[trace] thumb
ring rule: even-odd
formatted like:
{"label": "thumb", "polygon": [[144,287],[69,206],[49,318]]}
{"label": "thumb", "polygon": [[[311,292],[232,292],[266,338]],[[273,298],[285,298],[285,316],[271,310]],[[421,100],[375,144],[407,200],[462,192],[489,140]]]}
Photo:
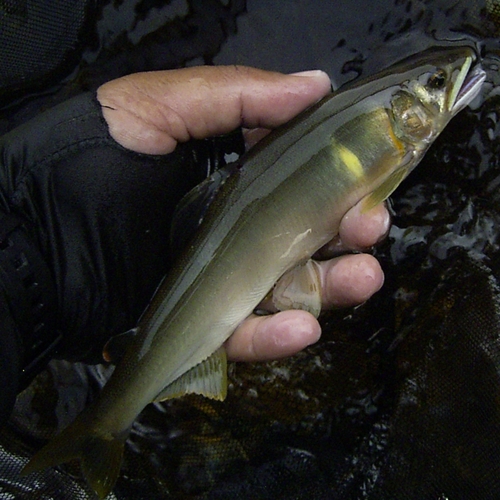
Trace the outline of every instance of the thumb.
{"label": "thumb", "polygon": [[325,95],[330,90],[330,81],[325,72],[311,71],[292,75],[288,75],[240,66],[205,66],[172,70],[132,74],[102,85],[98,90],[97,96],[100,103],[112,137],[124,147],[138,152],[150,154],[167,154],[174,150],[178,142],[183,142],[193,138],[200,139],[229,132],[240,126],[273,128],[287,121]]}

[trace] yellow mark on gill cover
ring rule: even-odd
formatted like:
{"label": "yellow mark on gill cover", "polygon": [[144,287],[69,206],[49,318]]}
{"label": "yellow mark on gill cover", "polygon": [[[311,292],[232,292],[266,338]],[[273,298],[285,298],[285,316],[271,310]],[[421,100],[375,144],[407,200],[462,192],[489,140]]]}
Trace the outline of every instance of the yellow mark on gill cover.
{"label": "yellow mark on gill cover", "polygon": [[400,139],[396,136],[392,127],[393,126],[389,126],[388,129],[388,135],[399,154],[399,155],[401,159],[404,155],[406,150],[404,145]]}
{"label": "yellow mark on gill cover", "polygon": [[345,146],[338,145],[338,154],[350,173],[357,179],[364,177],[364,170],[362,165],[357,155]]}

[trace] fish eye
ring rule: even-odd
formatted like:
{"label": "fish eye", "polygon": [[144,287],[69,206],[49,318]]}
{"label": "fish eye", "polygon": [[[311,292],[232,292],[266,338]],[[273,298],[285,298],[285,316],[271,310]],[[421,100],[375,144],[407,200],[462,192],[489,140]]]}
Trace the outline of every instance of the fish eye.
{"label": "fish eye", "polygon": [[446,73],[443,69],[439,69],[429,77],[428,84],[429,87],[434,90],[438,90],[444,88],[444,87],[446,83]]}

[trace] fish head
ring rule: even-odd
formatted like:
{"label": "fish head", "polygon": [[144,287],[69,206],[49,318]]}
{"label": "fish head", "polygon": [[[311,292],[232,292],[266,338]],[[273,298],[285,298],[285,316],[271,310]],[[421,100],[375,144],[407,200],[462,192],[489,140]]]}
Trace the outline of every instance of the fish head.
{"label": "fish head", "polygon": [[370,174],[378,186],[364,200],[363,211],[368,210],[387,198],[416,166],[430,146],[452,118],[475,98],[480,91],[486,75],[477,63],[475,51],[469,47],[448,48],[430,50],[407,60],[387,70],[388,91],[385,109],[389,117],[390,127],[389,135],[393,146],[393,161],[375,163]]}
{"label": "fish head", "polygon": [[430,51],[419,58],[408,63],[414,67],[408,71],[409,77],[392,96],[389,108],[393,124],[394,133],[402,141],[413,144],[419,149],[430,144],[444,128],[453,116],[469,104],[478,94],[485,79],[485,73],[476,62],[477,58],[473,49],[469,47],[462,47],[454,49],[445,49]]}

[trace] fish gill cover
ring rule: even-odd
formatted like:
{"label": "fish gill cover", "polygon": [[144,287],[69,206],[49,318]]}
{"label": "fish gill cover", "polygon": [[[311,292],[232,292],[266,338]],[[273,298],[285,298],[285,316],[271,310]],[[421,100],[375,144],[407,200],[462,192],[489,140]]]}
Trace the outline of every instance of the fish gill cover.
{"label": "fish gill cover", "polygon": [[[93,43],[89,39],[75,76],[49,94],[52,101],[98,84],[105,66],[107,79],[125,72],[158,68],[158,62],[140,54],[170,53],[169,67],[200,63],[243,63],[287,72],[316,66],[326,70],[337,84],[374,71],[381,66],[438,41],[479,40],[488,78],[483,105],[460,114],[441,136],[414,174],[403,184],[392,198],[393,226],[386,242],[374,250],[386,273],[385,288],[361,307],[324,314],[322,340],[292,358],[268,363],[231,365],[229,397],[223,404],[192,396],[168,403],[149,405],[136,423],[127,446],[123,471],[113,494],[113,498],[288,499],[497,499],[500,491],[500,267],[499,237],[500,219],[500,98],[498,88],[500,9],[497,1],[399,1],[371,2],[288,2],[285,10],[279,1],[211,2],[108,2],[101,6]],[[5,498],[89,498],[89,493],[73,465],[21,479],[17,476],[24,462],[48,438],[71,421],[102,386],[108,375],[106,368],[54,361],[19,398],[13,418],[0,435],[0,497]],[[2,3],[1,14],[21,23],[23,10],[8,11],[8,3]],[[124,16],[126,31],[111,28],[118,15]],[[1,114],[3,123],[15,119],[16,114]],[[118,47],[131,48],[130,59]]]}

